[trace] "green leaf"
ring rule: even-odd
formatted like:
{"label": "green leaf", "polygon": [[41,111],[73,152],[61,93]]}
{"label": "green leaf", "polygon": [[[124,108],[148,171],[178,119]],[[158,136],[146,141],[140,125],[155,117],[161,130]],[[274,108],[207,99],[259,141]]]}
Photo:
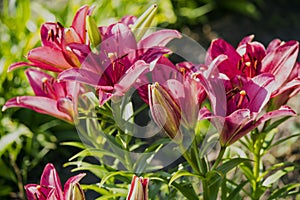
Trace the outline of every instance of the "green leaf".
{"label": "green leaf", "polygon": [[190,184],[179,184],[175,182],[173,182],[172,185],[174,187],[178,190],[189,200],[199,200],[199,198],[197,194],[195,192],[192,185]]}
{"label": "green leaf", "polygon": [[262,184],[264,186],[269,187],[275,182],[283,176],[287,174],[287,173],[295,170],[295,167],[294,166],[290,166],[288,167],[284,167],[286,168],[277,171],[273,174],[266,178]]}
{"label": "green leaf", "polygon": [[216,171],[220,172],[221,174],[225,174],[237,166],[242,163],[251,161],[250,159],[242,158],[233,158],[219,166],[219,167],[216,168]]}
{"label": "green leaf", "polygon": [[217,198],[218,191],[221,185],[222,181],[222,180],[229,171],[233,169],[240,164],[243,163],[250,161],[249,159],[241,158],[233,158],[216,168],[216,170],[212,171],[210,171],[207,175],[207,182],[209,183],[208,187],[210,191],[211,197],[209,198],[213,199]]}
{"label": "green leaf", "polygon": [[87,147],[81,142],[63,142],[59,144],[65,146],[69,146],[76,147],[81,149],[85,149]]}
{"label": "green leaf", "polygon": [[[144,170],[149,164],[158,151],[163,147],[163,144],[167,144],[169,141],[169,139],[168,138],[164,138],[159,140],[154,143],[144,151],[144,152],[135,163],[134,166],[134,170],[138,173],[140,173],[144,171]],[[161,166],[157,166],[157,168],[161,168]],[[147,169],[149,170],[149,166]]]}
{"label": "green leaf", "polygon": [[107,156],[118,159],[123,162],[125,160],[118,155],[113,153],[113,152],[105,150],[106,149],[97,149],[87,148],[89,149],[84,149],[84,150],[76,154],[69,159],[71,161],[75,159],[76,158],[83,158],[88,156],[92,156],[96,157],[100,159],[104,157],[105,156]]}
{"label": "green leaf", "polygon": [[23,135],[31,136],[30,135],[32,134],[26,126],[20,125],[17,129],[12,132],[5,135],[0,138],[0,156],[14,143]]}
{"label": "green leaf", "polygon": [[259,178],[259,179],[263,179],[269,174],[273,171],[274,171],[284,168],[291,166],[294,166],[299,168],[299,165],[295,164],[297,163],[287,162],[280,162],[282,163],[278,163],[273,165],[269,168],[264,171]]}
{"label": "green leaf", "polygon": [[242,163],[240,166],[240,168],[245,176],[246,176],[249,181],[251,181],[255,179],[253,175],[252,166],[246,162],[247,163]]}
{"label": "green leaf", "polygon": [[269,149],[271,149],[271,148],[276,146],[286,141],[295,137],[296,137],[300,136],[300,133],[296,134],[294,134],[279,140],[270,146]]}
{"label": "green leaf", "polygon": [[282,123],[291,117],[289,116],[282,118],[278,120],[267,126],[264,130],[264,132],[268,132],[277,127]]}
{"label": "green leaf", "polygon": [[196,177],[201,179],[204,178],[199,175],[191,173],[187,171],[181,170],[182,171],[177,171],[171,178],[169,182],[169,185],[173,185],[171,184],[177,179],[184,176],[189,176]]}
{"label": "green leaf", "polygon": [[228,200],[232,200],[232,199],[236,198],[239,193],[248,182],[249,181],[245,181],[239,184],[238,185],[229,195],[226,199]]}
{"label": "green leaf", "polygon": [[0,160],[0,169],[1,167],[0,173],[0,177],[4,178],[5,179],[10,180],[16,183],[18,182],[16,175],[15,175],[13,170],[11,166],[10,167],[8,166],[7,165],[1,158]]}
{"label": "green leaf", "polygon": [[109,173],[105,176],[104,176],[99,184],[100,189],[106,181],[112,177],[119,175],[124,176],[128,176],[129,174],[125,172],[121,171],[117,171],[115,172],[111,172]]}
{"label": "green leaf", "polygon": [[273,200],[277,198],[280,198],[288,196],[290,191],[296,188],[299,188],[300,187],[300,183],[294,183],[286,185],[281,188],[276,190],[271,194],[267,200]]}
{"label": "green leaf", "polygon": [[91,172],[101,179],[103,177],[107,174],[107,169],[103,166],[97,164],[93,164],[81,161],[77,161],[73,162],[68,162],[64,164],[64,167],[70,166],[74,165],[77,166],[76,168],[72,169],[72,172],[76,171],[80,171],[87,170]]}
{"label": "green leaf", "polygon": [[92,184],[94,185],[90,184],[88,185],[82,184],[79,185],[81,186],[83,190],[92,190],[100,194],[105,195],[111,194],[110,193],[110,192],[103,188],[99,188],[99,186]]}
{"label": "green leaf", "polygon": [[113,198],[120,197],[124,196],[122,197],[126,197],[128,195],[124,193],[118,193],[116,194],[111,194],[102,196],[96,199],[97,200],[111,200]]}

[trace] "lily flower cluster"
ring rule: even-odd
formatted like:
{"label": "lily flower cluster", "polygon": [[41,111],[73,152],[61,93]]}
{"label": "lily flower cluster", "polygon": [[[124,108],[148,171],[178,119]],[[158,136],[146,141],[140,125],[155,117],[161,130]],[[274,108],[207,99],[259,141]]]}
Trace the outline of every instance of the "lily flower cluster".
{"label": "lily flower cluster", "polygon": [[43,172],[41,176],[40,185],[34,184],[29,184],[25,185],[26,194],[28,199],[31,200],[85,200],[85,196],[83,191],[79,183],[79,181],[86,175],[83,173],[79,174],[68,179],[64,186],[64,190],[62,190],[60,179],[56,170],[52,163],[48,163],[45,167]]}
{"label": "lily flower cluster", "polygon": [[[83,5],[76,14],[70,28],[66,28],[59,23],[44,23],[41,28],[41,38],[42,46],[31,50],[27,56],[28,62],[19,62],[12,65],[10,70],[25,66],[34,67],[26,70],[26,74],[30,84],[36,96],[28,96],[16,97],[6,102],[3,110],[13,107],[22,107],[27,108],[62,119],[73,124],[77,96],[82,92],[81,83],[95,87],[100,106],[113,99],[122,96],[131,88],[136,88],[142,99],[149,105],[153,119],[173,141],[180,143],[183,138],[183,129],[193,130],[199,120],[208,119],[214,124],[220,135],[220,143],[222,147],[229,146],[265,122],[273,118],[291,116],[297,114],[291,108],[285,105],[290,98],[299,92],[300,85],[299,66],[297,59],[299,48],[298,42],[294,41],[283,42],[277,39],[272,41],[267,47],[260,43],[253,40],[253,35],[247,36],[241,41],[236,49],[225,41],[221,39],[213,40],[208,50],[205,63],[198,65],[188,62],[174,64],[164,55],[173,53],[166,46],[169,41],[176,38],[180,38],[181,34],[175,30],[162,30],[146,35],[140,30],[149,25],[157,9],[154,5],[139,18],[132,16],[125,16],[118,22],[107,26],[97,27],[91,16],[93,9]],[[76,182],[71,188],[69,183],[65,185],[65,193],[61,192],[61,187],[52,165],[47,165],[42,177],[40,187],[30,185],[26,186],[27,195],[33,199],[48,199],[53,195],[58,199],[71,199],[62,197],[68,195],[72,191],[81,191],[77,183],[83,175],[71,179],[70,183]],[[148,179],[134,177],[128,199],[147,199],[147,191]],[[209,99],[211,110],[203,106],[205,99]],[[56,182],[46,181],[43,177],[53,177]],[[50,71],[51,75],[44,71]],[[76,195],[83,193],[77,192]]]}

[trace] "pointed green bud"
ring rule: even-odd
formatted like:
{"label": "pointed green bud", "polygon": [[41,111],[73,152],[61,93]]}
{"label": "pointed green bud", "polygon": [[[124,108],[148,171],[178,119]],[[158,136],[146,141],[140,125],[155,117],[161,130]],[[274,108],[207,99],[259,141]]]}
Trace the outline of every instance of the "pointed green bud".
{"label": "pointed green bud", "polygon": [[147,30],[146,27],[150,27],[153,20],[157,12],[157,6],[158,5],[154,4],[143,13],[132,26],[131,29],[133,33],[134,34],[137,41],[138,41],[143,37]]}
{"label": "pointed green bud", "polygon": [[93,47],[97,47],[101,42],[101,39],[100,32],[95,22],[95,21],[92,16],[88,15],[86,18],[86,26],[89,38],[91,43]]}
{"label": "pointed green bud", "polygon": [[179,143],[182,139],[182,135],[180,130],[181,114],[181,110],[179,105],[177,101],[170,95],[169,91],[162,86],[158,83],[153,83],[155,84],[149,85],[149,100],[150,110],[153,118],[157,125],[164,129],[165,133],[173,140]]}

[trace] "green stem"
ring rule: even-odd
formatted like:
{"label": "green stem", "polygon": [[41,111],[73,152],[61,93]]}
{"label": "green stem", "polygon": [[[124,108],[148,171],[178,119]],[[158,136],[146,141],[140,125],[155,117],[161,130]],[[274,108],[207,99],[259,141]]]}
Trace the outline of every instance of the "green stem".
{"label": "green stem", "polygon": [[217,158],[214,164],[215,165],[213,165],[211,170],[215,170],[218,166],[222,160],[224,154],[227,147],[226,146],[222,146],[220,150]]}
{"label": "green stem", "polygon": [[260,169],[261,157],[260,150],[261,152],[262,142],[261,144],[262,139],[260,138],[258,138],[255,142],[253,157],[254,166],[253,167],[253,171],[254,181],[252,185],[253,193],[253,200],[258,200],[260,195],[258,195],[259,184],[260,180]]}
{"label": "green stem", "polygon": [[181,152],[183,156],[190,165],[192,167],[193,171],[197,173],[197,174],[201,174],[199,169],[195,163],[193,161],[188,153],[188,152],[184,147],[182,144],[178,144]]}
{"label": "green stem", "polygon": [[206,179],[202,179],[202,183],[203,193],[203,200],[209,200],[210,198],[210,192],[208,183]]}
{"label": "green stem", "polygon": [[194,153],[196,159],[197,165],[198,167],[197,168],[201,171],[199,172],[203,175],[205,175],[205,174],[207,171],[207,166],[206,162],[204,158],[200,159],[199,150],[198,148],[196,139],[194,139],[192,146],[192,150]]}

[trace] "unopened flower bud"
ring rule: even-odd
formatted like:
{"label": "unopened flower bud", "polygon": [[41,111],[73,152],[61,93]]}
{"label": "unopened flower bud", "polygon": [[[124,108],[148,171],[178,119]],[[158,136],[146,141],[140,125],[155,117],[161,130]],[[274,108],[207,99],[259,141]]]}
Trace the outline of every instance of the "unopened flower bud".
{"label": "unopened flower bud", "polygon": [[85,196],[83,191],[79,183],[77,182],[71,185],[71,189],[69,194],[66,200],[85,200]]}
{"label": "unopened flower bud", "polygon": [[99,30],[96,24],[94,18],[93,20],[92,16],[87,16],[86,19],[86,26],[89,38],[91,43],[93,47],[97,47],[101,42],[101,38]]}
{"label": "unopened flower bud", "polygon": [[163,128],[167,135],[172,139],[178,142],[182,139],[182,136],[179,129],[180,125],[181,117],[181,111],[180,107],[178,103],[163,86],[159,85],[159,83],[155,83],[151,85],[149,85],[149,101],[151,113],[154,120],[157,124],[158,125]]}
{"label": "unopened flower bud", "polygon": [[148,200],[148,187],[149,179],[147,178],[138,177],[134,175],[132,179],[132,180],[128,195],[126,199],[127,200]]}
{"label": "unopened flower bud", "polygon": [[144,35],[146,31],[146,27],[150,27],[153,20],[157,12],[157,6],[158,5],[154,4],[143,13],[131,27],[131,30],[135,36],[136,40],[139,41]]}

